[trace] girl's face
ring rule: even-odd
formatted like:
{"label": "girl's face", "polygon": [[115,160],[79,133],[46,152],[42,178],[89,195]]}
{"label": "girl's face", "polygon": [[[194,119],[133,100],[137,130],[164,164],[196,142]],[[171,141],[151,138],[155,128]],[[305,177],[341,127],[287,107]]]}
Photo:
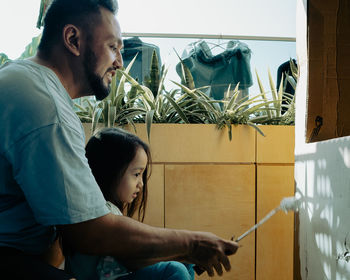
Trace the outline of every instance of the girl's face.
{"label": "girl's face", "polygon": [[130,203],[137,197],[143,186],[143,173],[147,165],[147,159],[148,161],[147,155],[143,148],[138,147],[134,158],[129,165],[124,174],[120,182],[119,186],[117,186],[116,194],[119,200],[123,203]]}

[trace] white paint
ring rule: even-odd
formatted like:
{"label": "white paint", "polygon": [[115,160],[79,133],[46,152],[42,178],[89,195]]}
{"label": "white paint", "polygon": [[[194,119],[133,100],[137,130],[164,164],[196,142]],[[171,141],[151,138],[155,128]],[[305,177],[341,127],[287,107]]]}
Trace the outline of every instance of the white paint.
{"label": "white paint", "polygon": [[287,213],[289,211],[298,211],[299,207],[299,203],[300,201],[295,197],[284,197],[280,203],[280,206],[281,210],[285,211]]}
{"label": "white paint", "polygon": [[303,201],[299,210],[300,224],[300,231],[299,235],[301,275],[303,280],[322,280],[327,279],[350,280],[350,263],[342,259],[337,260],[338,256],[344,254],[347,250],[343,244],[350,230],[350,137],[346,137],[314,143],[306,143],[305,133],[306,129],[307,87],[307,77],[308,77],[306,12],[307,0],[297,0],[297,55],[299,62],[301,76],[298,82],[296,104],[297,112],[296,116],[295,169],[296,191]]}

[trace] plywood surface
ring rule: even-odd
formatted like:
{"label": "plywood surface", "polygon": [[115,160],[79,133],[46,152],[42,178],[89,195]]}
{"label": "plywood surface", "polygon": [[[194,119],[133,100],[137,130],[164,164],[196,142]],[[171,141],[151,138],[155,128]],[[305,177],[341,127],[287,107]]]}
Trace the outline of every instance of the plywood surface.
{"label": "plywood surface", "polygon": [[295,133],[294,126],[260,126],[265,136],[263,136],[257,133],[257,144],[256,163],[271,163],[294,164],[294,145]]}
{"label": "plywood surface", "polygon": [[160,227],[164,227],[164,165],[156,164],[152,164],[152,171],[150,179],[148,185],[148,196],[146,213],[144,223],[154,226]]}
{"label": "plywood surface", "polygon": [[[264,224],[257,229],[257,259],[256,263],[257,269],[257,275],[256,280],[269,280],[274,279],[293,280],[293,244],[294,212],[285,213],[280,211],[271,218]],[[285,197],[294,196],[294,166],[258,166],[257,173],[257,219],[259,221],[273,209],[279,205],[281,200]]]}
{"label": "plywood surface", "polygon": [[[203,231],[209,231],[228,239],[234,234],[238,236],[254,224],[255,218],[255,165],[167,165],[165,168],[165,217],[166,227],[173,228],[179,228]],[[226,274],[221,278],[209,278],[212,279],[254,279],[254,270],[255,254],[254,250],[255,242],[255,236],[251,235],[241,242],[242,246],[234,256],[230,257],[232,264],[232,271]],[[209,279],[208,275],[204,274],[197,279]]]}
{"label": "plywood surface", "polygon": [[[163,163],[163,162],[178,163],[183,162],[194,163],[230,163],[237,162],[252,163],[255,159],[255,131],[252,127],[240,125],[241,126],[232,126],[232,141],[229,140],[227,129],[217,130],[216,125],[206,124],[208,125],[198,124],[152,124],[151,131],[151,138],[150,143],[153,161]],[[137,128],[137,135],[148,143],[147,135],[145,125],[139,125]]]}

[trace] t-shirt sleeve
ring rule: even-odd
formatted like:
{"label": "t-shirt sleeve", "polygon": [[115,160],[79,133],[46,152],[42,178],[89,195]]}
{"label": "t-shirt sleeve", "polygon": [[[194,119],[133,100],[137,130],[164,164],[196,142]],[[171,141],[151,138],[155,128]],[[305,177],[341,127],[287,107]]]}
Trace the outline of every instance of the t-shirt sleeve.
{"label": "t-shirt sleeve", "polygon": [[9,153],[12,158],[14,176],[18,184],[22,190],[30,206],[37,221],[44,225],[72,224],[96,218],[109,213],[105,200],[92,174],[85,156],[85,145],[83,136],[77,131],[73,129],[66,124],[56,123],[38,129],[30,133],[12,145]]}

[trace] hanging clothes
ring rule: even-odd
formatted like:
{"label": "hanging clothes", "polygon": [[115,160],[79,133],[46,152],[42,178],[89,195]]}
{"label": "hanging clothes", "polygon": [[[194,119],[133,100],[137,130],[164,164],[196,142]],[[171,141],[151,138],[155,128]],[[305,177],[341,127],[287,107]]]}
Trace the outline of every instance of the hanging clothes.
{"label": "hanging clothes", "polygon": [[124,39],[123,41],[124,47],[121,52],[123,59],[125,68],[135,56],[137,53],[137,57],[130,71],[130,75],[135,79],[141,84],[144,80],[146,76],[150,75],[150,70],[153,51],[155,50],[158,57],[158,65],[161,70],[161,59],[160,54],[159,47],[153,44],[143,42],[137,37],[131,37],[133,38]]}
{"label": "hanging clothes", "polygon": [[[192,74],[196,88],[206,86],[210,86],[210,88],[203,90],[206,94],[216,100],[222,100],[230,83],[233,90],[239,82],[239,89],[241,92],[241,98],[245,97],[249,95],[248,88],[253,84],[250,66],[251,51],[247,45],[239,41],[233,40],[229,41],[224,49],[224,51],[214,56],[208,45],[204,40],[199,40],[199,41],[189,44],[183,53],[181,58]],[[177,63],[176,70],[179,76],[182,77],[181,63]]]}

